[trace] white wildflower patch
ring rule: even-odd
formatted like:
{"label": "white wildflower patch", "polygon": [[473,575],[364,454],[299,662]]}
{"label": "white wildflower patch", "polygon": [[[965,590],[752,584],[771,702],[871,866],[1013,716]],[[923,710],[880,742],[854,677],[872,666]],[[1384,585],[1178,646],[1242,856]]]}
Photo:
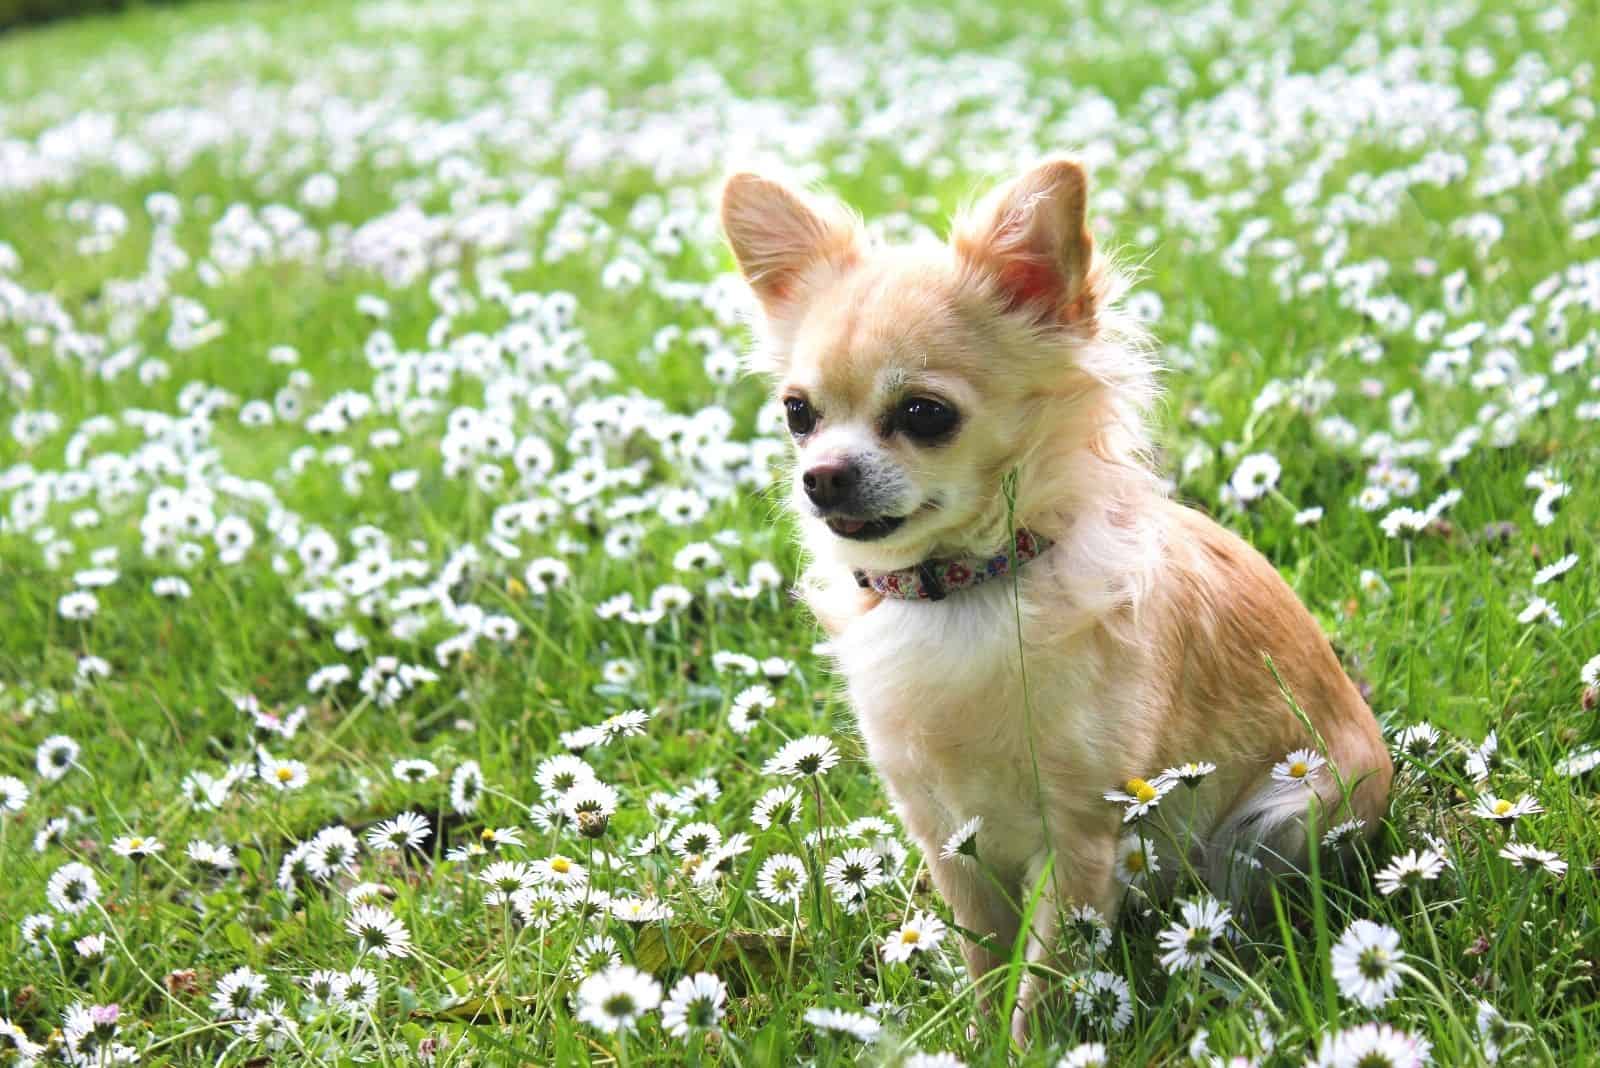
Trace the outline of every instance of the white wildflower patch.
{"label": "white wildflower patch", "polygon": [[[1421,1065],[1438,1049],[1459,1060],[1580,1059],[1593,1045],[1552,992],[1587,990],[1599,752],[1593,466],[1600,409],[1600,145],[1590,11],[1579,4],[1444,3],[1160,6],[1114,0],[1052,20],[1012,4],[770,5],[543,5],[378,2],[142,12],[0,35],[0,923],[11,924],[0,1061],[21,1063],[793,1062],[986,1063],[1011,1041],[998,972],[973,982],[967,959],[1049,978],[1026,1057],[1083,1066],[1171,1055],[1209,1064]],[[1216,633],[1211,604],[1180,620],[1199,652],[1233,641],[1261,671],[1184,696],[1204,730],[1153,729],[1130,768],[1090,708],[1029,707],[1034,730],[1070,723],[1087,765],[1069,769],[1079,823],[1045,828],[1023,802],[1054,767],[972,765],[969,803],[907,832],[871,766],[886,755],[853,728],[833,664],[853,635],[823,636],[790,594],[801,575],[781,503],[791,435],[760,369],[773,355],[718,232],[717,179],[751,160],[848,195],[876,243],[936,243],[962,199],[1036,158],[1071,149],[1087,164],[1095,244],[1146,270],[1106,323],[1142,322],[1167,370],[1153,462],[1175,497],[1222,518],[1293,585],[1382,726],[1397,765],[1390,810],[1361,819],[1319,694],[1263,632]],[[1245,855],[1205,832],[1258,787],[1286,814],[1313,810],[1316,883],[1270,832]],[[1293,738],[1228,725],[1238,689],[1292,703],[1307,729]],[[1099,392],[1125,384],[1086,338],[1080,366],[1052,368],[1051,390]],[[1173,701],[1138,691],[1136,653],[1111,652],[1099,672],[1163,717]],[[1267,871],[1285,922],[1219,874]],[[1023,638],[1025,675],[1058,669],[1008,614],[996,640]],[[949,739],[912,721],[894,759]],[[962,679],[958,664],[928,663],[929,686]],[[1331,977],[1333,1007],[1291,977]],[[1144,591],[1117,589],[1106,603],[1138,612]]]}

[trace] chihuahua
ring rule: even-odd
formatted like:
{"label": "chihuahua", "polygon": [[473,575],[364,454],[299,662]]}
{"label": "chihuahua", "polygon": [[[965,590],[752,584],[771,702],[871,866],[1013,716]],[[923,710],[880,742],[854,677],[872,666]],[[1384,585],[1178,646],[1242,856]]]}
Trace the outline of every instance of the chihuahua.
{"label": "chihuahua", "polygon": [[[1376,721],[1313,618],[1266,558],[1207,516],[1170,500],[1153,464],[1148,422],[1157,368],[1143,330],[1118,304],[1128,283],[1092,238],[1086,222],[1087,178],[1079,162],[1057,157],[1032,168],[959,215],[946,246],[878,248],[844,207],[751,172],[726,181],[720,217],[735,259],[759,303],[755,364],[774,379],[796,450],[791,496],[809,560],[800,591],[828,634],[870,757],[964,934],[963,954],[976,981],[1020,951],[1031,964],[1063,967],[1057,936],[1065,910],[1090,905],[1113,924],[1124,892],[1118,852],[1136,844],[1144,871],[1196,871],[1216,893],[1236,902],[1306,856],[1308,819],[1375,830],[1385,810],[1393,767]],[[1047,968],[1028,969],[1011,1025],[1025,1039]]]}

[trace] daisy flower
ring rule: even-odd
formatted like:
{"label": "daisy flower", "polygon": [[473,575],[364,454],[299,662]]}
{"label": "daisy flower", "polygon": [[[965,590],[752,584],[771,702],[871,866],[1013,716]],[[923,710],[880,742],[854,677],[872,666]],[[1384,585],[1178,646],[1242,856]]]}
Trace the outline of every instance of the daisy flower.
{"label": "daisy flower", "polygon": [[940,859],[950,860],[960,857],[977,858],[977,838],[983,824],[982,815],[970,818],[947,837],[940,851]]}
{"label": "daisy flower", "polygon": [[704,856],[714,851],[721,845],[722,835],[719,829],[710,823],[697,822],[686,825],[679,829],[669,843],[669,849],[680,858],[692,856]]}
{"label": "daisy flower", "polygon": [[426,818],[418,813],[409,811],[400,814],[369,829],[365,836],[367,844],[376,851],[401,850],[406,848],[419,849],[431,834],[431,826]]}
{"label": "daisy flower", "polygon": [[1159,873],[1160,868],[1153,844],[1136,832],[1122,837],[1118,846],[1115,869],[1117,878],[1125,885],[1132,886],[1144,884]]}
{"label": "daisy flower", "polygon": [[603,934],[591,934],[574,948],[569,957],[568,972],[574,979],[581,980],[589,975],[601,972],[621,962],[618,944],[611,936]]}
{"label": "daisy flower", "polygon": [[613,898],[609,903],[609,908],[612,915],[626,922],[635,923],[651,923],[672,918],[673,913],[671,907],[664,902],[654,897],[642,897],[628,896]]}
{"label": "daisy flower", "polygon": [[1331,848],[1335,848],[1353,843],[1359,839],[1365,827],[1364,819],[1357,818],[1344,821],[1329,828],[1324,834],[1322,840],[1324,845]]}
{"label": "daisy flower", "polygon": [[1170,974],[1185,969],[1199,968],[1213,957],[1217,940],[1221,938],[1232,916],[1231,910],[1209,897],[1181,903],[1182,921],[1173,924],[1158,935],[1159,946],[1165,951],[1159,959]]}
{"label": "daisy flower", "polygon": [[549,929],[566,911],[566,903],[556,889],[549,886],[537,885],[533,887],[517,890],[511,897],[511,904],[523,925],[542,930]]}
{"label": "daisy flower", "polygon": [[0,812],[11,813],[21,812],[29,799],[29,792],[27,787],[18,777],[9,776],[0,776]]}
{"label": "daisy flower", "polygon": [[1395,738],[1395,748],[1397,752],[1415,761],[1422,762],[1436,754],[1440,749],[1441,733],[1428,722],[1422,722],[1406,727]]}
{"label": "daisy flower", "polygon": [[882,1026],[878,1020],[866,1014],[828,1008],[811,1008],[803,1016],[804,1022],[821,1031],[845,1035],[863,1042],[871,1042],[878,1038],[881,1033]]}
{"label": "daisy flower", "polygon": [[339,874],[353,872],[359,849],[359,841],[350,829],[341,825],[333,825],[318,832],[311,841],[305,857],[306,864],[312,876],[325,883]]}
{"label": "daisy flower", "polygon": [[1342,996],[1369,1010],[1379,1008],[1389,1000],[1401,982],[1402,974],[1397,966],[1406,954],[1400,948],[1400,935],[1393,928],[1360,918],[1350,925],[1331,950],[1332,974]]}
{"label": "daisy flower", "polygon": [[484,905],[492,907],[511,903],[514,895],[522,891],[531,889],[538,883],[530,864],[519,861],[494,861],[475,877],[490,887],[484,894]]}
{"label": "daisy flower", "polygon": [[1480,1000],[1476,1003],[1475,1024],[1484,1058],[1490,1063],[1497,1063],[1501,1054],[1512,1042],[1516,1037],[1512,1026],[1495,1007],[1486,1001]]}
{"label": "daisy flower", "polygon": [[576,886],[586,884],[588,880],[588,873],[585,867],[565,855],[556,854],[550,857],[536,860],[530,866],[535,879],[541,884],[557,886]]}
{"label": "daisy flower", "polygon": [[822,775],[838,763],[840,758],[830,738],[809,734],[793,740],[784,745],[777,754],[767,760],[762,769],[763,774],[802,778]]}
{"label": "daisy flower", "polygon": [[1158,777],[1154,782],[1135,777],[1126,781],[1121,789],[1108,791],[1103,795],[1105,800],[1124,805],[1123,823],[1127,823],[1141,818],[1154,809],[1166,795],[1176,788],[1176,782]]}
{"label": "daisy flower", "polygon": [[285,791],[296,790],[305,786],[309,780],[308,770],[304,763],[296,760],[274,758],[262,761],[258,766],[258,778],[274,789]]}
{"label": "daisy flower", "polygon": [[480,802],[484,788],[484,778],[478,763],[474,761],[466,761],[457,767],[452,774],[450,782],[450,805],[456,813],[466,815],[475,812]]}
{"label": "daisy flower", "polygon": [[1165,769],[1154,781],[1155,783],[1168,782],[1193,787],[1197,786],[1208,776],[1216,771],[1217,767],[1214,763],[1206,761],[1184,763],[1179,766]]}
{"label": "daisy flower", "polygon": [[338,993],[342,973],[331,969],[319,969],[312,972],[301,980],[308,999],[315,1004],[335,1005],[340,997]]}
{"label": "daisy flower", "polygon": [[344,1008],[354,1010],[368,1010],[375,1006],[378,998],[379,986],[377,976],[368,969],[357,966],[336,978],[336,999]]}
{"label": "daisy flower", "polygon": [[1492,794],[1484,794],[1477,797],[1471,811],[1473,816],[1507,825],[1524,816],[1544,812],[1541,804],[1530,795],[1523,795],[1515,801],[1497,797]]}
{"label": "daisy flower", "polygon": [[1387,1024],[1368,1023],[1325,1036],[1320,1043],[1316,1058],[1308,1063],[1308,1068],[1421,1068],[1429,1063],[1432,1045],[1425,1039],[1396,1029]]}
{"label": "daisy flower", "polygon": [[203,840],[195,840],[190,842],[186,848],[186,854],[190,859],[203,866],[219,872],[231,870],[237,866],[237,861],[231,848],[226,845],[216,845]]}
{"label": "daisy flower", "polygon": [[616,965],[582,980],[576,995],[579,1020],[607,1034],[634,1030],[640,1020],[661,1003],[661,985],[651,976],[628,965]]}
{"label": "daisy flower", "polygon": [[1500,857],[1510,860],[1529,871],[1542,869],[1558,879],[1566,873],[1568,865],[1557,853],[1525,843],[1512,842],[1501,848],[1498,853]]}
{"label": "daisy flower", "polygon": [[1132,1020],[1132,997],[1128,982],[1119,975],[1102,970],[1093,972],[1073,985],[1074,1004],[1079,1013],[1105,1021],[1115,1033],[1124,1030]]}
{"label": "daisy flower", "polygon": [[1387,896],[1391,896],[1403,888],[1420,886],[1422,882],[1435,880],[1446,865],[1445,858],[1432,849],[1425,848],[1420,850],[1413,850],[1395,857],[1375,875],[1375,882],[1379,890]]}
{"label": "daisy flower", "polygon": [[793,823],[799,819],[802,801],[799,792],[790,784],[782,784],[766,791],[757,801],[753,807],[751,815],[752,822],[761,829]]}
{"label": "daisy flower", "polygon": [[800,858],[788,853],[780,853],[768,857],[759,868],[757,876],[757,891],[765,899],[774,905],[792,905],[798,902],[808,881],[806,869]]}
{"label": "daisy flower", "polygon": [[345,921],[345,928],[357,941],[363,953],[369,952],[382,959],[410,956],[411,950],[410,936],[402,923],[388,910],[375,905],[365,904],[354,908]]}
{"label": "daisy flower", "polygon": [[54,781],[61,780],[76,763],[81,750],[78,744],[71,737],[64,735],[55,735],[45,739],[37,748],[35,756],[35,765],[39,774],[47,780]]}
{"label": "daisy flower", "polygon": [[729,728],[739,735],[748,735],[763,718],[766,713],[776,706],[776,698],[768,686],[759,684],[742,689],[734,698],[728,717]]}
{"label": "daisy flower", "polygon": [[580,757],[572,754],[561,754],[542,760],[535,770],[535,780],[546,795],[558,797],[577,785],[595,781],[597,777],[592,767]]}
{"label": "daisy flower", "polygon": [[622,737],[630,737],[643,736],[645,725],[652,714],[643,709],[631,709],[611,716],[601,722],[597,727],[606,742]]}
{"label": "daisy flower", "polygon": [[1326,760],[1313,749],[1300,749],[1290,753],[1272,768],[1272,778],[1276,781],[1288,784],[1302,784],[1310,786],[1314,772],[1326,765]]}
{"label": "daisy flower", "polygon": [[592,781],[574,787],[561,797],[561,807],[566,816],[577,824],[581,835],[593,838],[604,834],[617,807],[618,795],[614,787],[602,782]]}
{"label": "daisy flower", "polygon": [[1579,561],[1578,555],[1574,553],[1569,553],[1545,567],[1538,570],[1533,579],[1533,586],[1541,586],[1560,578],[1573,569]]}
{"label": "daisy flower", "polygon": [[717,1032],[723,1015],[727,992],[725,984],[714,974],[702,972],[680,978],[661,1005],[662,1028],[675,1037],[683,1037],[693,1032]]}
{"label": "daisy flower", "polygon": [[1556,773],[1565,777],[1574,778],[1582,776],[1600,766],[1600,745],[1590,745],[1577,748],[1567,756],[1556,762],[1554,769]]}
{"label": "daisy flower", "polygon": [[5,1017],[0,1017],[0,1051],[14,1055],[17,1064],[25,1068],[34,1064],[46,1054],[46,1047],[30,1040],[23,1029]]}
{"label": "daisy flower", "polygon": [[1110,947],[1112,940],[1112,932],[1108,922],[1099,910],[1089,905],[1078,905],[1069,910],[1065,918],[1065,926],[1080,937],[1092,952],[1101,952]]}
{"label": "daisy flower", "polygon": [[419,758],[395,760],[391,770],[394,777],[406,782],[417,783],[428,781],[438,776],[439,769],[432,761]]}
{"label": "daisy flower", "polygon": [[211,1009],[221,1018],[244,1018],[267,989],[267,981],[265,977],[246,966],[242,966],[227,973],[219,980],[210,1000]]}
{"label": "daisy flower", "polygon": [[49,820],[36,832],[33,841],[33,847],[36,852],[42,853],[52,844],[60,840],[70,826],[65,818],[57,817]]}
{"label": "daisy flower", "polygon": [[936,916],[926,912],[918,912],[913,918],[888,936],[882,947],[882,954],[885,960],[891,962],[905,962],[915,953],[929,951],[936,947],[943,938],[946,930],[945,924]]}
{"label": "daisy flower", "polygon": [[55,871],[49,879],[46,889],[47,902],[57,911],[69,914],[76,914],[84,912],[100,899],[101,891],[93,870],[80,862],[70,862]]}
{"label": "daisy flower", "polygon": [[516,827],[484,827],[479,834],[479,841],[482,845],[497,848],[508,846],[523,846],[523,842],[521,829]]}
{"label": "daisy flower", "polygon": [[854,847],[846,850],[829,860],[824,870],[823,881],[833,892],[840,904],[852,905],[863,901],[871,889],[881,884],[884,879],[882,864],[877,854],[869,848]]}
{"label": "daisy flower", "polygon": [[1229,482],[1240,501],[1249,502],[1259,499],[1276,486],[1281,474],[1281,466],[1275,457],[1267,453],[1256,453],[1242,457]]}
{"label": "daisy flower", "polygon": [[1106,1068],[1109,1064],[1107,1049],[1103,1043],[1095,1042],[1085,1042],[1068,1051],[1056,1063],[1055,1068]]}

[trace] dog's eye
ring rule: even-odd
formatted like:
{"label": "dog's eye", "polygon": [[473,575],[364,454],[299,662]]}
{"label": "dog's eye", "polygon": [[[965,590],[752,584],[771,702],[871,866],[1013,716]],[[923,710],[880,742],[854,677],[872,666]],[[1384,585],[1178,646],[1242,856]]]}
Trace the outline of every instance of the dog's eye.
{"label": "dog's eye", "polygon": [[790,397],[784,401],[789,431],[796,436],[802,436],[811,432],[816,422],[816,413],[804,398]]}
{"label": "dog's eye", "polygon": [[912,438],[924,441],[931,441],[948,436],[957,423],[957,412],[943,403],[927,398],[911,398],[902,403],[897,413],[897,426]]}

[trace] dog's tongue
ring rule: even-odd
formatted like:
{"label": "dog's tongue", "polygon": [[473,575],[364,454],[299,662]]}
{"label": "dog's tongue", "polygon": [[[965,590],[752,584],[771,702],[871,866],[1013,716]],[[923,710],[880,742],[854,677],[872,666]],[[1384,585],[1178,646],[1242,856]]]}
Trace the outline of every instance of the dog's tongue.
{"label": "dog's tongue", "polygon": [[835,519],[831,524],[836,531],[845,534],[852,534],[858,532],[866,525],[865,521],[848,519]]}

